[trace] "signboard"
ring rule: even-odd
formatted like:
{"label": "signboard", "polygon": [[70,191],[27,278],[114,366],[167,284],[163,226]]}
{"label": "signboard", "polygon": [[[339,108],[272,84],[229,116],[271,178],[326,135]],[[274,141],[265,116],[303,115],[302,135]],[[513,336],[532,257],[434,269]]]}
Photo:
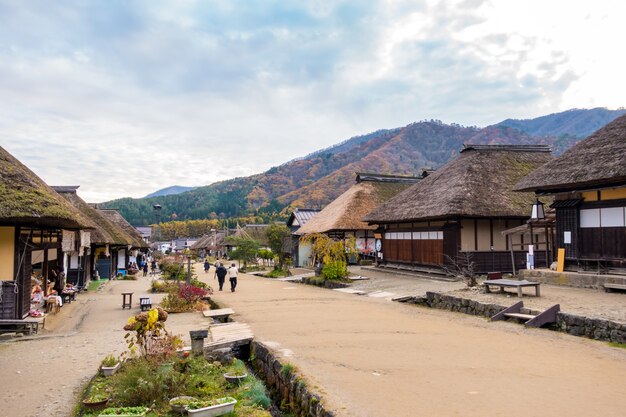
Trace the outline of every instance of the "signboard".
{"label": "signboard", "polygon": [[382,243],[380,239],[376,239],[375,244],[375,249],[378,253],[379,252],[382,250]]}
{"label": "signboard", "polygon": [[571,244],[571,231],[564,231],[564,244]]}

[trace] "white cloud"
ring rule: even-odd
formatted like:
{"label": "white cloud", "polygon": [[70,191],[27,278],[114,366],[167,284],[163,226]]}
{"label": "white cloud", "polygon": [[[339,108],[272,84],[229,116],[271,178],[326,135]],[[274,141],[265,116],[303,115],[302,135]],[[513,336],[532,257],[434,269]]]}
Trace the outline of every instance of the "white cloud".
{"label": "white cloud", "polygon": [[255,3],[246,1],[182,2],[56,2],[43,9],[33,2],[0,3],[0,138],[1,144],[51,184],[81,184],[81,195],[92,202],[127,196],[139,197],[168,185],[201,185],[236,176],[253,174],[358,134],[429,118],[472,125],[493,123],[508,117],[532,117],[573,107],[622,106],[626,91],[618,73],[624,65],[617,42],[624,38],[623,7],[619,2],[543,1],[512,2],[504,0],[335,2],[306,2],[302,6],[280,1]]}

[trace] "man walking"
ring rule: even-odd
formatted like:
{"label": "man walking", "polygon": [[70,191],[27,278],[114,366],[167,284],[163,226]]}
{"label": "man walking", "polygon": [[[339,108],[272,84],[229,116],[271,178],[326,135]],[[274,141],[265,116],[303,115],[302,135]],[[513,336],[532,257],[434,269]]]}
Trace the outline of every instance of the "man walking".
{"label": "man walking", "polygon": [[232,263],[232,264],[228,269],[230,280],[231,288],[231,292],[235,292],[235,289],[237,285],[237,278],[238,268],[237,268],[235,263]]}
{"label": "man walking", "polygon": [[227,271],[222,262],[217,267],[215,273],[218,279],[219,289],[219,291],[222,291],[223,285],[224,284],[226,275],[227,275]]}

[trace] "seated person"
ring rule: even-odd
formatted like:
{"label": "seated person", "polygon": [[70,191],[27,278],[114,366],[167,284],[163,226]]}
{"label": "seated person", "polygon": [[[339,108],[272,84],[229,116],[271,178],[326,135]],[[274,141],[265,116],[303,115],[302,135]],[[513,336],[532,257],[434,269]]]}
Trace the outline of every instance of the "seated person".
{"label": "seated person", "polygon": [[43,302],[43,292],[40,286],[39,285],[35,285],[32,289],[31,294],[31,303],[34,304],[38,304]]}

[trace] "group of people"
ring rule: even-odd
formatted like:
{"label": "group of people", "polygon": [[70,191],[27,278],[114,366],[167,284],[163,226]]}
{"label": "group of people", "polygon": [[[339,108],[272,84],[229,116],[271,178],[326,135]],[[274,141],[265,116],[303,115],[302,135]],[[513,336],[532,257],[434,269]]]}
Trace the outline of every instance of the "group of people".
{"label": "group of people", "polygon": [[[223,286],[225,282],[226,275],[229,275],[229,279],[231,288],[231,292],[235,292],[237,284],[238,270],[237,265],[233,262],[227,269],[222,261],[216,260],[214,264],[215,269],[214,274],[214,279],[218,279],[219,291],[223,291]],[[205,259],[204,266],[204,270],[207,274],[210,269],[210,263],[208,259]]]}

